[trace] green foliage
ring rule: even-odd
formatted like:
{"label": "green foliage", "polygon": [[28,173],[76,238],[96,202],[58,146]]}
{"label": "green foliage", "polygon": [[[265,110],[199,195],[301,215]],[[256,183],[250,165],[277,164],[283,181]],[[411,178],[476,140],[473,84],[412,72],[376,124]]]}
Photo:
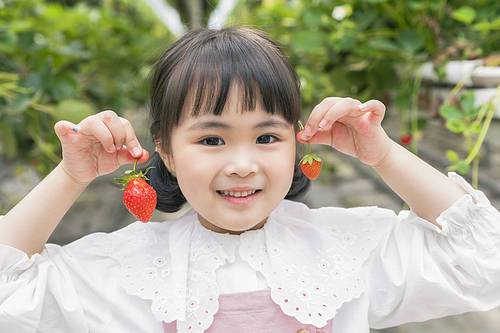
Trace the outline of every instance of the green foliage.
{"label": "green foliage", "polygon": [[[500,2],[496,0],[459,0],[453,1],[437,0],[280,0],[241,1],[236,11],[234,22],[259,28],[267,32],[284,47],[301,80],[304,110],[309,110],[326,96],[350,96],[364,101],[375,98],[388,105],[388,115],[398,111],[402,121],[401,132],[412,136],[411,150],[417,155],[417,144],[428,121],[427,117],[419,115],[418,99],[421,83],[421,74],[416,70],[425,62],[432,61],[439,77],[443,76],[445,63],[450,60],[474,59],[487,56],[500,50]],[[494,110],[495,102],[490,101],[479,108],[474,107],[474,97],[470,92],[462,95],[456,104],[447,103],[441,107],[439,114],[446,119],[446,128],[464,137],[469,149],[469,156],[462,161],[456,152],[448,150],[447,155],[453,165],[447,170],[457,170],[464,174],[468,172],[470,163],[474,160],[473,181],[477,188],[477,176],[478,154]]]}
{"label": "green foliage", "polygon": [[[447,150],[446,155],[452,164],[446,170],[451,171],[456,170],[464,175],[468,173],[470,169],[470,163],[474,161],[473,180],[474,185],[477,189],[477,167],[480,156],[479,152],[482,144],[487,132],[492,118],[495,111],[495,106],[500,98],[500,84],[496,90],[496,94],[486,103],[478,107],[474,107],[474,93],[470,91],[465,91],[458,99],[458,103],[446,102],[440,106],[439,113],[446,121],[445,125],[451,131],[464,137],[469,151],[465,160],[460,159],[457,153],[452,150]],[[453,101],[455,96],[451,96],[450,100]]]}
{"label": "green foliage", "polygon": [[417,66],[426,61],[440,61],[486,55],[500,49],[500,2],[493,0],[472,1],[468,0],[447,1],[441,0],[349,0],[345,1],[329,0],[298,0],[292,1],[278,0],[242,1],[236,11],[234,22],[257,27],[267,32],[284,46],[285,51],[300,75],[305,106],[310,107],[327,96],[352,96],[364,100],[375,97],[388,103],[390,93],[396,89],[406,98],[404,105],[409,108],[414,90],[411,86]]}
{"label": "green foliage", "polygon": [[446,120],[446,127],[451,131],[458,134],[465,132],[466,135],[473,133],[478,134],[481,129],[473,120],[475,120],[479,113],[481,107],[474,107],[474,94],[470,90],[460,96],[459,101],[459,105],[456,106],[449,103],[442,104],[439,110],[439,114]]}
{"label": "green foliage", "polygon": [[173,36],[169,33],[143,3],[131,0],[104,1],[98,8],[79,2],[72,6],[41,0],[0,1],[3,7],[0,11],[0,154],[7,158],[18,156],[37,165],[38,171],[45,176],[60,160],[60,143],[53,129],[54,124],[62,119],[77,123],[87,116],[110,108],[120,114],[122,110],[134,108],[145,103],[148,89],[146,78],[151,65]]}

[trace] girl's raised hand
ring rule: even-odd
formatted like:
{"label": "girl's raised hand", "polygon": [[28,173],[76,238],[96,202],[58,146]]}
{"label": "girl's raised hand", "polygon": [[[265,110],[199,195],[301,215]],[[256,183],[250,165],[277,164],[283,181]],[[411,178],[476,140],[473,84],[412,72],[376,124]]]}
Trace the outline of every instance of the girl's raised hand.
{"label": "girl's raised hand", "polygon": [[[142,163],[148,160],[149,152],[141,147],[131,124],[127,119],[120,117],[114,111],[108,110],[85,118],[77,125],[65,120],[58,121],[53,127],[62,145],[62,167],[77,183],[87,184],[99,176],[109,174],[124,164],[134,163],[135,158],[139,158],[138,163]],[[137,154],[133,151],[138,148]]]}
{"label": "girl's raised hand", "polygon": [[385,113],[385,105],[377,100],[371,100],[363,104],[356,100],[351,98],[328,97],[315,107],[308,118],[304,131],[300,131],[297,135],[297,140],[304,143],[308,141],[312,144],[323,144],[328,145],[343,153],[356,157],[363,163],[368,165],[373,166],[380,162],[386,155],[389,152],[391,139],[387,135],[381,126],[381,123]]}

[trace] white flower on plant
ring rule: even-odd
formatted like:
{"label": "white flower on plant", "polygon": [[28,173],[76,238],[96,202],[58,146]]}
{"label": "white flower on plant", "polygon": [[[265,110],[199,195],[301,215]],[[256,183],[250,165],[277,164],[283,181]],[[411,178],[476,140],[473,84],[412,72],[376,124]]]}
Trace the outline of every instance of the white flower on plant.
{"label": "white flower on plant", "polygon": [[347,8],[344,6],[337,6],[333,9],[332,13],[332,17],[337,20],[339,21],[343,19],[347,14]]}

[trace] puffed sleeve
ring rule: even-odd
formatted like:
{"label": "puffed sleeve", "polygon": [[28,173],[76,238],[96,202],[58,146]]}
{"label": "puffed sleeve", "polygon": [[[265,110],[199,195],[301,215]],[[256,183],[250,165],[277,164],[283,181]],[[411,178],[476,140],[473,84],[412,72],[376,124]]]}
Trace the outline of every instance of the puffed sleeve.
{"label": "puffed sleeve", "polygon": [[442,229],[416,215],[411,209],[402,211],[396,216],[393,210],[376,207],[372,207],[371,218],[379,225],[389,225],[388,229],[367,262],[370,285],[368,289],[370,303],[369,310],[370,327],[379,329],[398,325],[409,322],[418,322],[471,311],[486,311],[500,306],[500,213],[489,201],[482,191],[476,190],[459,175],[450,171],[447,176],[467,192],[450,207],[441,213],[437,220]]}
{"label": "puffed sleeve", "polygon": [[85,246],[86,241],[61,246],[47,243],[40,254],[35,254],[29,258],[27,254],[20,250],[7,245],[0,245],[0,332],[32,333],[36,332],[73,333],[102,332],[109,313],[106,304],[102,300],[102,293],[106,293],[106,286],[98,287],[97,278],[99,271],[105,267],[102,260],[97,260],[84,251],[80,252],[78,246]]}

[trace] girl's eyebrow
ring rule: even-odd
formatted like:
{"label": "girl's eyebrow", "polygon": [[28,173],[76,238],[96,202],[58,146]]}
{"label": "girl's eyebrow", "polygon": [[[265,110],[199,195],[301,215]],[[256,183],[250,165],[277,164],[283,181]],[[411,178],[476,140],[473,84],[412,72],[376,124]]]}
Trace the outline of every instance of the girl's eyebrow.
{"label": "girl's eyebrow", "polygon": [[[192,125],[187,129],[188,131],[206,129],[220,128],[223,129],[231,129],[231,126],[225,123],[217,121],[201,121]],[[270,127],[273,127],[287,129],[291,126],[289,124],[283,121],[275,119],[271,119],[259,123],[254,126],[254,130],[255,129]]]}

